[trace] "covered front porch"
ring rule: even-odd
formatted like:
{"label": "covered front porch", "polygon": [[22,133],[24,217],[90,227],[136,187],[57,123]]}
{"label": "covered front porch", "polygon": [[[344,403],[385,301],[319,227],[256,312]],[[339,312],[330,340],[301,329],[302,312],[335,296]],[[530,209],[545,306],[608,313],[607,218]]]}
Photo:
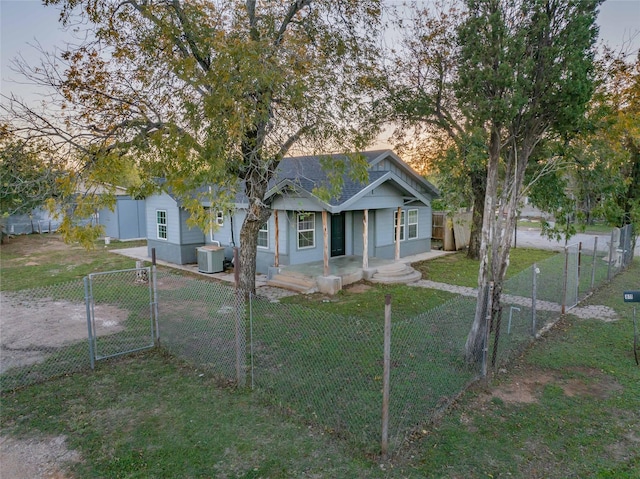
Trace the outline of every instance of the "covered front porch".
{"label": "covered front porch", "polygon": [[410,283],[420,279],[421,275],[410,267],[411,263],[434,258],[449,253],[442,251],[432,251],[405,257],[398,260],[393,260],[370,257],[367,262],[362,261],[364,257],[357,255],[333,257],[318,261],[302,264],[273,267],[269,269],[267,284],[269,285],[306,293],[318,291],[328,294],[334,294],[345,286],[363,279],[374,282],[387,283]]}

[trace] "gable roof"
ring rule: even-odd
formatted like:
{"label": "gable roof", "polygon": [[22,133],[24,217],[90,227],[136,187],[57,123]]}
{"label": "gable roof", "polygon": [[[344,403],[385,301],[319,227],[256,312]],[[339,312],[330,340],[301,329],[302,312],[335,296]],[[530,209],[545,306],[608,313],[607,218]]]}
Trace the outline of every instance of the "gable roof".
{"label": "gable roof", "polygon": [[[327,203],[313,194],[314,188],[328,184],[329,179],[326,171],[322,169],[321,162],[322,156],[304,156],[283,158],[276,172],[275,179],[266,195],[267,199],[291,191],[306,197],[313,198],[325,208],[334,213],[349,209],[349,206],[378,186],[388,181],[393,183],[408,196],[415,198],[426,203],[432,198],[439,196],[439,191],[435,186],[421,176],[401,159],[392,151],[387,149],[362,152],[361,154],[369,164],[368,169],[369,177],[367,183],[361,183],[350,178],[348,174],[343,175],[343,187],[339,196],[331,198]],[[329,155],[336,159],[342,158],[347,159],[346,155]]]}

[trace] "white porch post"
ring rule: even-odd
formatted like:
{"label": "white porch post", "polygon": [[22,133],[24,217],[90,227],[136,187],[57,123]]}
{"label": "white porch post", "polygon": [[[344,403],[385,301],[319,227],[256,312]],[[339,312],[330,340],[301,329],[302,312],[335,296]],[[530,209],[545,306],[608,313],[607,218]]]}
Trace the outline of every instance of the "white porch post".
{"label": "white porch post", "polygon": [[322,213],[323,233],[323,260],[324,264],[323,275],[328,277],[329,273],[329,265],[328,242],[328,236],[327,215],[327,211],[323,209]]}
{"label": "white porch post", "polygon": [[368,209],[365,209],[363,213],[363,269],[368,269]]}
{"label": "white porch post", "polygon": [[401,207],[398,207],[397,210],[395,238],[396,243],[395,246],[395,260],[399,262],[400,256],[400,242],[401,220]]}

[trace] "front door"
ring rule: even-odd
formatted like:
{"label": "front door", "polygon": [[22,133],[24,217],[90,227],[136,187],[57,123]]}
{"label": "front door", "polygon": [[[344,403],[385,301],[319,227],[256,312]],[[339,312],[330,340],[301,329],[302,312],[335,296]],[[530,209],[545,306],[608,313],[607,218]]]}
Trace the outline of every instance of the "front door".
{"label": "front door", "polygon": [[345,216],[344,212],[339,214],[335,214],[331,216],[331,257],[345,255]]}

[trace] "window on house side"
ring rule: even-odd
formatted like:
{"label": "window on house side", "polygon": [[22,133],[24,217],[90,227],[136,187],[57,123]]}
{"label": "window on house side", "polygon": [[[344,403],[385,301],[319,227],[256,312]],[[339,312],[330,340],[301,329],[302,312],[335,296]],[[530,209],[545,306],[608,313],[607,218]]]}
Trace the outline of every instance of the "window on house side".
{"label": "window on house side", "polygon": [[297,237],[298,249],[302,249],[315,247],[315,213],[299,213],[297,217]]}
{"label": "window on house side", "polygon": [[167,214],[166,210],[157,210],[156,214],[157,226],[157,239],[167,239]]}
{"label": "window on house side", "polygon": [[408,211],[407,221],[408,233],[408,239],[413,239],[418,238],[418,209],[412,209]]}
{"label": "window on house side", "polygon": [[258,232],[257,242],[257,246],[263,248],[268,248],[269,246],[269,239],[268,224],[266,221],[260,228]]}
{"label": "window on house side", "polygon": [[[400,241],[404,241],[405,239],[405,211],[403,210],[401,211],[400,222]],[[393,240],[395,243],[396,239],[396,230],[398,223],[398,214],[397,209],[394,213],[394,221]]]}

